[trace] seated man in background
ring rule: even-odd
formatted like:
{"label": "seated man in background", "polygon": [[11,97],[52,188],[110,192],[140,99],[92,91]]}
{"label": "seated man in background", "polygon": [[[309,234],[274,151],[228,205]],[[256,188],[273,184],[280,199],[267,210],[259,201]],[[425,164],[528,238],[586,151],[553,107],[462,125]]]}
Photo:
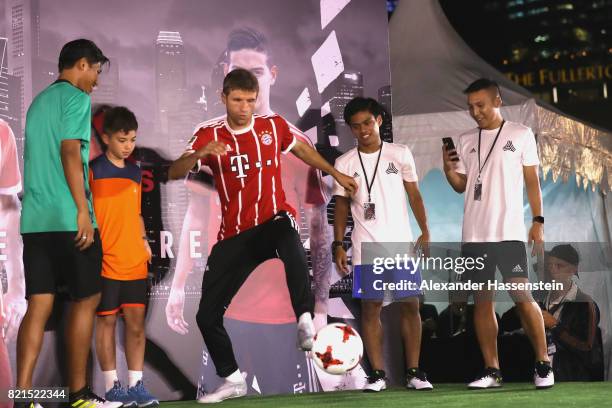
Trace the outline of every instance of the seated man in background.
{"label": "seated man in background", "polygon": [[[579,255],[575,248],[568,244],[555,246],[551,251],[546,254],[544,279],[549,282],[555,281],[562,284],[562,290],[547,292],[541,305],[547,337],[548,351],[555,377],[562,381],[584,381],[603,380],[603,358],[601,332],[598,326],[600,318],[600,312],[597,305],[590,296],[579,289],[574,280],[578,275]],[[512,331],[520,327],[520,321],[516,312],[516,308],[512,308],[503,316],[502,323],[505,331]]]}

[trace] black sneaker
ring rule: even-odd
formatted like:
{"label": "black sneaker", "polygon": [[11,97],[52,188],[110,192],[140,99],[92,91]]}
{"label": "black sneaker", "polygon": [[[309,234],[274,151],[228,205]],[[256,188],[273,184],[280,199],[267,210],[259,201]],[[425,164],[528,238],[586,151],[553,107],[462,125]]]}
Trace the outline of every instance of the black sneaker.
{"label": "black sneaker", "polygon": [[550,388],[554,386],[554,374],[550,362],[542,361],[537,361],[535,367],[534,378],[534,382],[537,389],[545,389]]}
{"label": "black sneaker", "polygon": [[479,389],[496,388],[502,386],[502,378],[500,370],[495,368],[488,367],[484,369],[477,379],[468,384],[468,389]]}
{"label": "black sneaker", "polygon": [[432,384],[427,380],[426,373],[418,368],[410,368],[407,373],[406,380],[406,386],[408,389],[423,390],[432,390],[433,388]]}
{"label": "black sneaker", "polygon": [[363,391],[366,392],[379,392],[385,390],[387,386],[386,374],[385,374],[384,370],[374,370],[372,376],[368,376],[368,383],[364,386]]}
{"label": "black sneaker", "polygon": [[70,408],[119,408],[123,406],[123,403],[116,401],[108,401],[100,397],[91,391],[88,386],[75,393],[70,395],[69,400],[69,404]]}

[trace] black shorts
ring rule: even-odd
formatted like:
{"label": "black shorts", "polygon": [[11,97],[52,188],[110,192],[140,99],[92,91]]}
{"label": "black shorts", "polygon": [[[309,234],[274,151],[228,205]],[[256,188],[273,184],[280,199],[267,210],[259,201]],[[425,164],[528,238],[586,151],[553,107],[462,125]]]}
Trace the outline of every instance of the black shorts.
{"label": "black shorts", "polygon": [[121,281],[102,277],[102,294],[100,303],[97,310],[97,315],[101,316],[115,314],[124,308],[133,307],[145,307],[147,298],[147,279],[131,280]]}
{"label": "black shorts", "polygon": [[528,278],[528,268],[525,243],[520,241],[501,241],[503,242],[466,243],[462,245],[462,257],[483,258],[484,268],[480,269],[475,267],[464,272],[461,276],[461,281],[465,281],[469,280],[479,283],[495,280],[496,269],[498,268],[505,282],[513,278]]}
{"label": "black shorts", "polygon": [[36,294],[55,294],[59,287],[66,286],[70,297],[74,300],[82,299],[99,293],[101,289],[101,278],[102,250],[100,236],[96,228],[92,245],[82,252],[76,247],[74,239],[78,232],[47,232],[22,234],[23,244],[23,258],[26,289],[26,298]]}

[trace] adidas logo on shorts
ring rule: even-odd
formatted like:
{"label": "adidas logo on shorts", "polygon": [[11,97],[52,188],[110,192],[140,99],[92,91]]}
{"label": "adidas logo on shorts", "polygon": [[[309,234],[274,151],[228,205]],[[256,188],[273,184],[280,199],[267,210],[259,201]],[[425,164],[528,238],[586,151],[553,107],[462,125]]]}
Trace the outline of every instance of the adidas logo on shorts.
{"label": "adidas logo on shorts", "polygon": [[359,175],[356,171],[353,175],[353,178],[359,177]]}
{"label": "adidas logo on shorts", "polygon": [[523,271],[523,270],[521,266],[517,264],[513,269],[512,272],[515,273],[522,273]]}
{"label": "adidas logo on shorts", "polygon": [[469,153],[476,153],[476,149],[474,148],[472,148]]}

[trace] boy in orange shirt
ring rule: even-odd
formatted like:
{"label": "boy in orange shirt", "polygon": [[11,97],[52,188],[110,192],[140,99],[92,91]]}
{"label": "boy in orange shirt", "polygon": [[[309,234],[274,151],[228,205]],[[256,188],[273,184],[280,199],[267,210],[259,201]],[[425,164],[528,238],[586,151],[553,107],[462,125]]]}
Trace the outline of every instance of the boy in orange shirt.
{"label": "boy in orange shirt", "polygon": [[[138,166],[126,160],[134,150],[138,125],[134,114],[125,107],[113,107],[105,113],[102,138],[106,148],[105,152],[90,163],[90,183],[95,214],[98,221],[103,252],[102,269],[102,297],[97,311],[96,338],[96,350],[105,381],[106,400],[123,402],[124,407],[154,407],[160,404],[145,388],[142,380],[145,348],[145,308],[147,292],[147,263],[151,258],[151,250],[148,243],[141,214],[141,171]],[[118,314],[121,310],[125,324],[125,351],[128,368],[128,389],[122,387],[116,372],[115,331]]]}

